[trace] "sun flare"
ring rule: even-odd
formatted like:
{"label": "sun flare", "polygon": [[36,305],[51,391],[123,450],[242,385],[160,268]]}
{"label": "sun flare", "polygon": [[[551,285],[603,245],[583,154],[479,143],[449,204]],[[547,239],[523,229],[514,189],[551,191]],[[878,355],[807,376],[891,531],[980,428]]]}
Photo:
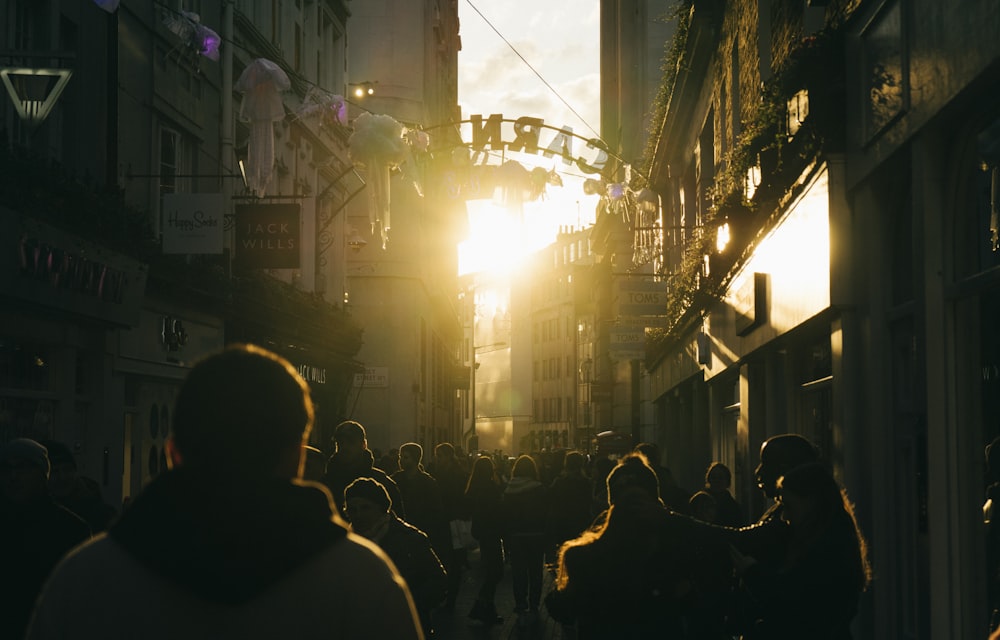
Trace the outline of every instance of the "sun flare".
{"label": "sun flare", "polygon": [[531,255],[554,242],[561,228],[572,227],[579,229],[593,224],[596,198],[579,193],[556,193],[538,201],[525,203],[521,216],[494,201],[486,200],[472,200],[467,203],[469,218],[469,236],[458,246],[460,274],[483,272],[504,275],[516,271]]}

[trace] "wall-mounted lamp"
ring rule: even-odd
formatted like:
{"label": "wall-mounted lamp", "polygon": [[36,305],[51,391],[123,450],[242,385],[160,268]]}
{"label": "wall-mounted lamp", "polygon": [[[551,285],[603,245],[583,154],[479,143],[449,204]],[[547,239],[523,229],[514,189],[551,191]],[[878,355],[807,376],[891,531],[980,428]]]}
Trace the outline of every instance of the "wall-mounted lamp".
{"label": "wall-mounted lamp", "polygon": [[353,252],[357,253],[367,245],[368,243],[359,233],[355,227],[349,225],[345,232],[345,240],[346,246],[350,248]]}
{"label": "wall-mounted lamp", "polygon": [[359,83],[349,83],[348,85],[350,92],[355,98],[360,99],[371,96],[375,94],[375,85],[378,82],[367,81]]}

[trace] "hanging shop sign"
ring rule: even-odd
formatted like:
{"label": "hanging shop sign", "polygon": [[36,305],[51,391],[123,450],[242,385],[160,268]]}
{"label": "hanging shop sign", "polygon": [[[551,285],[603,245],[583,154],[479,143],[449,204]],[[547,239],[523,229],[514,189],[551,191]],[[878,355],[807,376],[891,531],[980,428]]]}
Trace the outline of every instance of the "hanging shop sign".
{"label": "hanging shop sign", "polygon": [[260,269],[299,268],[300,264],[301,231],[300,226],[300,204],[296,203],[241,204],[235,206],[236,230],[236,250],[234,261],[237,267],[245,269]]}
{"label": "hanging shop sign", "polygon": [[651,316],[666,315],[666,283],[645,279],[636,279],[616,278],[614,282],[616,314],[620,316]]}
{"label": "hanging shop sign", "polygon": [[222,194],[184,194],[164,194],[162,202],[162,250],[164,254],[221,254],[223,250],[224,207],[226,203]]}
{"label": "hanging shop sign", "polygon": [[355,374],[353,382],[353,387],[364,388],[381,388],[388,387],[389,383],[389,367],[366,367],[364,374]]}

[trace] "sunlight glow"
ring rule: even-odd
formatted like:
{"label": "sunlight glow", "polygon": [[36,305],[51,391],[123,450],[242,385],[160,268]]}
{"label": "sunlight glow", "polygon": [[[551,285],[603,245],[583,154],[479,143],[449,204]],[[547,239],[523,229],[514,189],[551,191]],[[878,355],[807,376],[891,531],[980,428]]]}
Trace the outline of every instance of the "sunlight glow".
{"label": "sunlight glow", "polygon": [[499,275],[509,274],[518,269],[531,255],[554,242],[561,228],[586,228],[593,224],[598,197],[584,194],[578,184],[571,183],[564,187],[552,187],[544,199],[523,204],[523,221],[514,213],[492,200],[471,200],[467,203],[470,230],[468,238],[459,244],[459,274],[487,272]]}

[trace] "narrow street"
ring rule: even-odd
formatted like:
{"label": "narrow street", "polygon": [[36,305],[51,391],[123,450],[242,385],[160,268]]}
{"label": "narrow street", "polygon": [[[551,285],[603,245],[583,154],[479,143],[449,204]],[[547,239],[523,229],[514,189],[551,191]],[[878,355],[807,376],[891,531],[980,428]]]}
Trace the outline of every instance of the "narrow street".
{"label": "narrow street", "polygon": [[[461,589],[453,616],[439,614],[433,638],[445,640],[497,639],[571,640],[576,637],[571,628],[567,629],[549,617],[543,603],[536,623],[527,627],[519,627],[514,610],[514,603],[509,565],[505,565],[504,576],[497,590],[496,604],[499,615],[504,619],[502,624],[488,627],[467,617],[475,600],[481,579],[481,575],[478,550],[469,553],[469,564],[471,568],[466,570],[463,576]],[[553,573],[546,571],[543,580],[543,596],[553,588]]]}

